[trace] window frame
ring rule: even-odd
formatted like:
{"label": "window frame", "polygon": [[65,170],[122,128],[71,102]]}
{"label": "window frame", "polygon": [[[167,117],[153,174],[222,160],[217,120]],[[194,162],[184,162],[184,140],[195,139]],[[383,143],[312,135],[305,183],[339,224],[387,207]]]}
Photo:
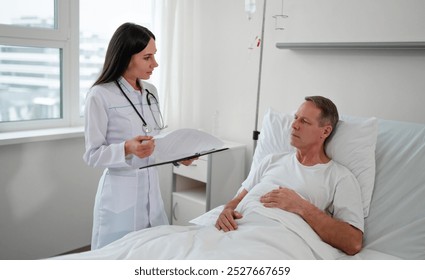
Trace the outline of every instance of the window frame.
{"label": "window frame", "polygon": [[27,47],[42,47],[59,49],[61,58],[61,100],[62,118],[58,119],[17,121],[0,123],[0,133],[5,132],[20,131],[51,128],[57,128],[82,126],[84,121],[79,112],[79,11],[79,0],[55,0],[55,11],[57,19],[56,28],[50,29],[8,25],[4,24],[0,24],[0,45],[9,45]]}

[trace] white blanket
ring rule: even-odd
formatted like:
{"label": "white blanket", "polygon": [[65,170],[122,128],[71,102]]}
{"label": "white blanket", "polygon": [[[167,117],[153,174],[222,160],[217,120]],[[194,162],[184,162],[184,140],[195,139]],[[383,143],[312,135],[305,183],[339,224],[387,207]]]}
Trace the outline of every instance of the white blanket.
{"label": "white blanket", "polygon": [[205,226],[160,226],[131,233],[101,249],[83,253],[62,256],[58,259],[175,259],[179,260],[184,259],[304,259],[336,259],[345,256],[342,252],[323,242],[304,220],[298,216],[278,209],[270,209],[256,205],[249,205],[253,201],[247,200],[241,207],[244,217],[238,221],[239,226],[237,230],[225,233],[216,229],[213,225]]}

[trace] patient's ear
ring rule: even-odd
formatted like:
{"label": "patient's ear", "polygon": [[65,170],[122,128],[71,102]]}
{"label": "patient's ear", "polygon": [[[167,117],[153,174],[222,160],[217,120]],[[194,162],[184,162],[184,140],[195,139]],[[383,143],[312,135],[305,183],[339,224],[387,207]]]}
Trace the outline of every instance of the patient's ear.
{"label": "patient's ear", "polygon": [[332,131],[333,130],[331,125],[326,125],[323,127],[323,131],[322,138],[327,139],[325,138],[329,137]]}

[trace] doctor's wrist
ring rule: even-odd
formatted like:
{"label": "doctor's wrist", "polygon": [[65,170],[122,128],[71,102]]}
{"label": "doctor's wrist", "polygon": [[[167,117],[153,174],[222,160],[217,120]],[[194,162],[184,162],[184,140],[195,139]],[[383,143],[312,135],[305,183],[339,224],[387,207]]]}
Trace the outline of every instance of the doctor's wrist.
{"label": "doctor's wrist", "polygon": [[131,148],[131,143],[130,145],[129,140],[126,140],[124,143],[123,148],[124,146],[124,154],[126,158],[132,155]]}

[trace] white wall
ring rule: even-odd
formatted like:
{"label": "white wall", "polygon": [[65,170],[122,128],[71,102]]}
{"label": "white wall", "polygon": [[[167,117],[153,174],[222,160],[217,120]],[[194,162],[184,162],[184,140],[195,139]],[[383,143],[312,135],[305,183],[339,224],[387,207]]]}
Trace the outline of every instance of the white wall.
{"label": "white wall", "polygon": [[[295,33],[290,29],[297,29],[296,23],[301,24],[302,20],[291,23],[288,17],[287,31],[273,31],[273,21],[269,19],[267,27],[270,40],[265,49],[265,71],[261,104],[262,108],[272,106],[286,110],[294,110],[306,95],[318,94],[327,96],[335,101],[341,113],[420,122],[425,122],[425,113],[421,105],[425,100],[425,61],[425,50],[283,50],[275,48],[275,43],[283,41],[289,36],[284,32]],[[333,25],[318,24],[325,27],[318,29],[311,40],[318,40],[320,32],[326,35],[324,41],[334,40],[349,41],[350,30],[358,31],[351,40],[356,41],[393,41],[400,40],[405,41],[425,40],[425,1],[416,1],[390,0],[378,6],[361,1],[345,1],[347,6],[354,9],[345,11],[345,16],[337,13],[333,15],[329,11],[338,12],[344,9],[334,10],[330,7],[323,8],[325,2],[335,5],[335,0],[323,0],[321,9],[317,6],[314,11],[318,22],[322,16],[322,21],[330,21]],[[315,0],[305,0],[301,1],[288,1],[288,16],[293,18],[308,8]],[[344,18],[353,26],[342,35],[331,37],[329,29],[341,29],[338,25],[345,26]],[[268,19],[279,6],[279,1],[270,1]],[[365,13],[379,7],[379,15]],[[388,28],[397,24],[403,27],[393,28],[393,34],[388,33]],[[401,21],[395,15],[405,15],[406,21]],[[365,26],[370,26],[370,30],[365,30]],[[307,22],[312,24],[311,29],[315,28],[312,22]],[[326,14],[323,10],[329,10]],[[335,17],[340,21],[334,21]],[[382,28],[377,30],[377,26]]]}
{"label": "white wall", "polygon": [[85,165],[82,159],[84,148],[84,137],[59,140],[7,145],[0,146],[0,259],[36,259],[45,258],[90,244],[94,198],[101,170],[92,169]]}
{"label": "white wall", "polygon": [[[198,57],[201,61],[194,63],[200,67],[195,78],[200,81],[198,92],[201,96],[199,104],[192,104],[198,108],[201,118],[201,125],[204,130],[215,133],[226,140],[248,144],[247,161],[252,152],[252,134],[255,116],[257,84],[257,76],[259,48],[249,49],[261,29],[258,18],[248,21],[244,10],[244,1],[240,0],[235,1],[219,0],[198,1],[199,15],[199,32],[196,39],[199,43]],[[213,131],[215,113],[218,112],[218,131]]]}

